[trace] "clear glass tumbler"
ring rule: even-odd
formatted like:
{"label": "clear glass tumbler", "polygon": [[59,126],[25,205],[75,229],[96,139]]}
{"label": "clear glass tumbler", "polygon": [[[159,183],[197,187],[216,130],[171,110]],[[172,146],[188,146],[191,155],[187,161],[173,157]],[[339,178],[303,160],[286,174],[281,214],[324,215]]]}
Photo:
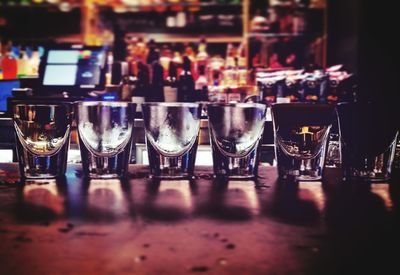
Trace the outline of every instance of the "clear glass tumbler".
{"label": "clear glass tumbler", "polygon": [[342,165],[345,180],[349,180],[373,182],[385,182],[390,179],[396,144],[397,134],[397,125],[393,122],[393,118],[396,117],[397,106],[394,106],[390,103],[356,102],[358,103],[341,103],[337,105],[337,110],[339,121],[339,126],[341,143]]}
{"label": "clear glass tumbler", "polygon": [[59,104],[33,103],[27,103],[25,104],[17,104],[13,106],[13,115],[16,138],[17,152],[21,177],[28,179],[37,179],[56,178],[64,175],[66,170],[67,156],[69,146],[71,125],[73,113],[72,110],[72,105],[67,103]]}
{"label": "clear glass tumbler", "polygon": [[297,181],[316,181],[322,179],[327,141],[335,114],[335,110],[334,105],[313,103],[283,103],[272,105],[272,112],[275,137],[275,147],[278,171],[279,178]]}
{"label": "clear glass tumbler", "polygon": [[167,179],[186,178],[193,177],[199,135],[201,114],[201,104],[197,103],[168,103],[164,102],[156,103],[148,102],[142,104],[142,108],[145,130],[146,139],[150,168],[150,177]]}
{"label": "clear glass tumbler", "polygon": [[80,102],[76,103],[76,117],[80,149],[84,175],[90,178],[118,178],[125,177],[128,171],[128,166],[130,158],[136,104],[128,102],[98,101],[89,101],[87,102]]}
{"label": "clear glass tumbler", "polygon": [[266,105],[255,103],[213,103],[207,105],[207,110],[209,122],[209,127],[212,149],[214,174],[218,177],[220,176],[232,179],[249,179],[253,178],[257,175],[258,163],[258,145],[263,133],[266,116]]}

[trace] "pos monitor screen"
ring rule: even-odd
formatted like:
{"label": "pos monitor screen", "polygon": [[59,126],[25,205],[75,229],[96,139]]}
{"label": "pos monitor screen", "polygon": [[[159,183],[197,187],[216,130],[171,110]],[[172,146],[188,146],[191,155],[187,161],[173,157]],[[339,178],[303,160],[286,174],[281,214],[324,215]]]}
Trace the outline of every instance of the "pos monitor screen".
{"label": "pos monitor screen", "polygon": [[104,89],[105,84],[106,58],[107,49],[102,47],[75,45],[62,46],[47,48],[41,60],[40,65],[39,73],[42,89],[47,93],[60,93],[66,91],[74,95],[78,95],[82,96],[91,91]]}

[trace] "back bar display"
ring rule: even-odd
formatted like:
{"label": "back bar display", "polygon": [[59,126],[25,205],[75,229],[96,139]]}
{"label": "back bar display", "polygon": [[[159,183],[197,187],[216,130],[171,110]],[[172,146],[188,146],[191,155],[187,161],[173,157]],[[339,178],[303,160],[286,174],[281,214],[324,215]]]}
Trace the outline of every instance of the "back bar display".
{"label": "back bar display", "polygon": [[47,48],[40,65],[40,81],[45,91],[60,92],[65,91],[75,93],[80,93],[86,91],[97,89],[103,89],[105,84],[106,54],[106,49],[103,47],[92,47],[77,45],[71,45],[67,46],[59,46],[55,48]]}

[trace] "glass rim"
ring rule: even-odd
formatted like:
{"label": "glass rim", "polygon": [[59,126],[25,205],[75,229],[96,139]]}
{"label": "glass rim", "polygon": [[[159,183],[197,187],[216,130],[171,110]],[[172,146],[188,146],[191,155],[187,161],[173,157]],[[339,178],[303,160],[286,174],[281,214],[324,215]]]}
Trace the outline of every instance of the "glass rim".
{"label": "glass rim", "polygon": [[285,103],[273,103],[272,102],[271,107],[276,106],[295,106],[293,105],[302,106],[335,106],[333,105],[328,103],[316,102],[290,102]]}
{"label": "glass rim", "polygon": [[89,106],[102,106],[119,107],[126,107],[130,105],[136,105],[136,103],[124,101],[79,101],[74,103],[76,104],[74,105]]}
{"label": "glass rim", "polygon": [[20,107],[55,107],[61,106],[64,107],[70,107],[74,104],[72,103],[64,102],[66,103],[53,103],[49,104],[43,103],[18,103],[13,105],[13,108]]}
{"label": "glass rim", "polygon": [[263,108],[267,108],[267,106],[265,104],[252,102],[234,102],[230,103],[220,102],[215,102],[211,103],[208,103],[207,106],[218,107],[233,107],[248,108],[252,108],[256,107]]}
{"label": "glass rim", "polygon": [[201,107],[202,103],[188,102],[144,102],[140,104],[143,106],[156,106],[173,107]]}
{"label": "glass rim", "polygon": [[382,104],[382,102],[377,101],[373,102],[375,101],[358,101],[354,102],[339,102],[337,103],[338,107],[340,105],[354,105],[365,106],[369,106],[373,105]]}

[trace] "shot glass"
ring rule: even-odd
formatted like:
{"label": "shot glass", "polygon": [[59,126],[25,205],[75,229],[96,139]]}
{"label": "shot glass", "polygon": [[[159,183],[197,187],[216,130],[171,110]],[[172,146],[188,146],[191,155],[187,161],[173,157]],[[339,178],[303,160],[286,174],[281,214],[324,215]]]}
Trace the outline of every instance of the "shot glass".
{"label": "shot glass", "polygon": [[396,144],[397,134],[397,126],[393,121],[397,107],[387,103],[358,102],[356,103],[338,103],[337,110],[339,121],[342,161],[343,176],[346,181],[387,182],[390,179]]}
{"label": "shot glass", "polygon": [[225,177],[231,179],[252,179],[257,175],[258,163],[258,146],[262,137],[266,115],[266,105],[255,103],[213,103],[207,105],[207,109],[209,122],[209,127],[212,150],[214,175],[217,177]]}
{"label": "shot glass", "polygon": [[83,171],[85,177],[98,179],[117,178],[125,177],[127,174],[132,142],[132,136],[134,125],[134,119],[136,104],[128,102],[97,101],[81,102],[76,103],[76,118],[78,131],[79,143],[82,161]]}
{"label": "shot glass", "polygon": [[275,146],[275,150],[277,162],[278,174],[281,179],[297,181],[317,181],[322,179],[327,141],[335,113],[334,105],[325,104],[303,103],[283,103],[272,105],[272,113],[274,129]]}
{"label": "shot glass", "polygon": [[22,178],[35,180],[61,177],[65,174],[67,161],[67,155],[69,147],[71,125],[73,113],[72,110],[72,105],[68,104],[23,103],[25,104],[17,104],[13,106],[13,117],[16,136],[16,144],[19,163],[20,174]]}
{"label": "shot glass", "polygon": [[148,102],[142,104],[142,108],[145,130],[146,141],[150,168],[150,177],[166,179],[189,178],[193,177],[200,125],[201,113],[201,104],[197,103],[156,103]]}

